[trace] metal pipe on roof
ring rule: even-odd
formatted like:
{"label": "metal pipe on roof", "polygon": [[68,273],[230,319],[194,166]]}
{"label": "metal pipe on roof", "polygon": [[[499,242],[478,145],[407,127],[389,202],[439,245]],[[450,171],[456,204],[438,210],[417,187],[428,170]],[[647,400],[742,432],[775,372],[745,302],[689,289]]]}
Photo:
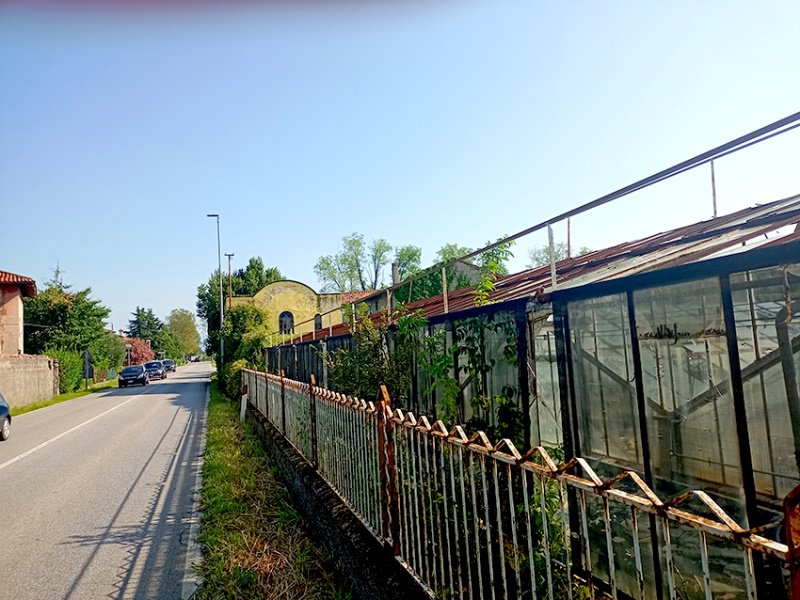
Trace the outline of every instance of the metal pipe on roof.
{"label": "metal pipe on roof", "polygon": [[547,228],[548,232],[549,254],[550,263],[551,281],[551,287],[555,289],[557,285],[555,252],[553,232],[552,228],[548,223]]}
{"label": "metal pipe on roof", "polygon": [[447,280],[446,267],[441,268],[442,280],[442,288],[443,306],[443,310],[445,314],[449,312],[448,299],[448,284]]}

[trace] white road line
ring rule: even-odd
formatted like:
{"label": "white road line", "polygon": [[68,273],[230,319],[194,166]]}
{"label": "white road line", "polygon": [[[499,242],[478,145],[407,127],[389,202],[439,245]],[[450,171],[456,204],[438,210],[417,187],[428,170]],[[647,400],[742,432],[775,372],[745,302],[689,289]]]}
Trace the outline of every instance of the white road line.
{"label": "white road line", "polygon": [[145,392],[140,393],[117,405],[104,412],[97,415],[48,440],[37,446],[1,464],[0,469],[1,470],[30,455],[40,450],[72,432],[117,409],[144,394]]}

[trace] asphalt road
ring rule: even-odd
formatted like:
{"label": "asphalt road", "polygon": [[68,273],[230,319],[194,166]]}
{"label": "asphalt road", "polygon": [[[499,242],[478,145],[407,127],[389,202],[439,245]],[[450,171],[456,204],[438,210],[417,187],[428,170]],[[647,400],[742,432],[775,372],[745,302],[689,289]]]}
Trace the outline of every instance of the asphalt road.
{"label": "asphalt road", "polygon": [[0,445],[0,599],[178,599],[194,590],[191,562],[197,559],[193,543],[187,554],[187,542],[196,530],[197,516],[193,508],[204,443],[209,367],[208,363],[197,363],[180,367],[165,380],[142,387],[114,388],[13,418],[11,437]]}

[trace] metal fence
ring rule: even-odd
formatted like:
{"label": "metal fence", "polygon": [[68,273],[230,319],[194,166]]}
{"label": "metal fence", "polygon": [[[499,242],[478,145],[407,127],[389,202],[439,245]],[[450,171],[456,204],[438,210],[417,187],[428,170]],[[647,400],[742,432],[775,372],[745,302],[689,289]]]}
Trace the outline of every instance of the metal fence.
{"label": "metal fence", "polygon": [[392,407],[384,389],[373,403],[354,398],[282,377],[246,370],[242,376],[251,393],[249,400],[321,474],[361,520],[427,588],[432,596],[443,598],[635,598],[800,598],[800,584],[795,557],[800,549],[800,487],[784,500],[785,519],[744,530],[707,492],[696,490],[661,500],[635,471],[624,471],[610,479],[601,478],[582,457],[564,461],[540,446],[521,454],[508,439],[494,445],[483,432],[472,433]]}

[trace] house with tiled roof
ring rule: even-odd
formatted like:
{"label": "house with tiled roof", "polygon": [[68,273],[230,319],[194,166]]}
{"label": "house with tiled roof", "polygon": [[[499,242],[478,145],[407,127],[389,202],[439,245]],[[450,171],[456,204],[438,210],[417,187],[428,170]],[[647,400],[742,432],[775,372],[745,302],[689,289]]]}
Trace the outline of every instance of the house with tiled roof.
{"label": "house with tiled roof", "polygon": [[24,314],[23,303],[23,297],[34,297],[37,293],[36,283],[32,278],[0,270],[0,354],[24,354],[23,333]]}

